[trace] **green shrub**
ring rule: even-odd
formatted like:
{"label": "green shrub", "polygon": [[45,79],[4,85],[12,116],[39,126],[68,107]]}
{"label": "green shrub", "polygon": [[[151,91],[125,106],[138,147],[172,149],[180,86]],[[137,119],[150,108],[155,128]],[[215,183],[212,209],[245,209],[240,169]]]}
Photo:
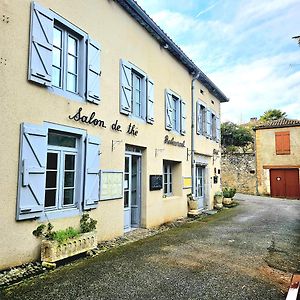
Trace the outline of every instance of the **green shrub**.
{"label": "green shrub", "polygon": [[55,231],[53,231],[53,225],[49,222],[47,225],[43,224],[40,225],[31,233],[35,236],[40,238],[41,237],[48,240],[53,240],[57,241],[61,243],[65,242],[67,239],[76,237],[82,233],[85,233],[90,232],[96,229],[96,227],[97,221],[88,216],[90,215],[88,214],[83,214],[80,220],[80,229],[76,229],[72,227],[69,227],[66,229]]}
{"label": "green shrub", "polygon": [[80,229],[82,233],[90,232],[96,229],[96,227],[97,221],[93,219],[88,215],[90,214],[83,214],[80,221]]}
{"label": "green shrub", "polygon": [[59,230],[54,232],[53,237],[52,239],[59,242],[60,243],[62,243],[71,238],[72,238],[76,237],[80,235],[80,230],[76,229],[72,228],[74,227],[70,227],[68,228],[63,230]]}
{"label": "green shrub", "polygon": [[223,196],[226,198],[233,198],[236,192],[236,189],[234,188],[230,188],[226,187],[224,188],[223,189]]}

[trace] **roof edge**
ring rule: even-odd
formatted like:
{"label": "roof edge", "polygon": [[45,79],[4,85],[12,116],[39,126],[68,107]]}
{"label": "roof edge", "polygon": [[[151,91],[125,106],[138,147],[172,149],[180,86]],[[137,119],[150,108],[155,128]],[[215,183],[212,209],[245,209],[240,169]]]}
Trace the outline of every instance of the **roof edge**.
{"label": "roof edge", "polygon": [[191,75],[195,76],[198,75],[198,81],[202,83],[209,91],[212,94],[221,102],[227,102],[230,100],[201,70],[183,51],[152,19],[134,0],[114,0],[122,7],[142,26],[159,42],[159,44],[172,54],[177,60],[181,62]]}

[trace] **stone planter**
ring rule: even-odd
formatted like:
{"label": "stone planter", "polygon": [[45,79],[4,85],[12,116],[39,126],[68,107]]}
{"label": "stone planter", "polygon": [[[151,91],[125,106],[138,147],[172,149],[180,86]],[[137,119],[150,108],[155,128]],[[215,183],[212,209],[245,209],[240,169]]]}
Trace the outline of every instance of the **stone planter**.
{"label": "stone planter", "polygon": [[188,200],[188,204],[189,210],[198,210],[198,201],[196,200]]}
{"label": "stone planter", "polygon": [[228,205],[232,203],[232,198],[225,198],[224,196],[223,203],[224,205]]}
{"label": "stone planter", "polygon": [[93,249],[97,247],[97,240],[95,232],[88,232],[81,235],[75,238],[70,239],[63,243],[58,243],[57,241],[49,240],[42,240],[41,249],[41,261],[50,262],[55,262],[87,251]]}
{"label": "stone planter", "polygon": [[222,205],[223,200],[223,196],[221,195],[216,195],[214,196],[215,204],[215,208],[220,209],[223,207],[223,203]]}

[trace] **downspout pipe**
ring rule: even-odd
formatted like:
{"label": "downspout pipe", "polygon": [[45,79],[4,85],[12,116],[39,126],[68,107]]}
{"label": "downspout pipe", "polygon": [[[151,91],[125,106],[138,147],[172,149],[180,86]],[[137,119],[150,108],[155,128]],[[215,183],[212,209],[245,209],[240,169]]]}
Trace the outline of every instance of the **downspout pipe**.
{"label": "downspout pipe", "polygon": [[200,76],[200,72],[198,72],[193,78],[191,84],[191,170],[192,190],[192,194],[194,197],[195,193],[195,168],[194,160],[195,152],[195,97],[194,93],[195,85],[195,81],[198,80],[199,76]]}

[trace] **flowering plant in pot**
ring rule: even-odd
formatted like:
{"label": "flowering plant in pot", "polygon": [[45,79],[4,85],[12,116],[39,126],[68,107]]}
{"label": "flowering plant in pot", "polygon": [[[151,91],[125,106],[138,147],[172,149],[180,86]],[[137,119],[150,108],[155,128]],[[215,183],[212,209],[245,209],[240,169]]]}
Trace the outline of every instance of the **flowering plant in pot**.
{"label": "flowering plant in pot", "polygon": [[223,197],[224,195],[223,203],[226,204],[230,204],[232,203],[232,199],[234,196],[236,192],[236,189],[234,188],[226,187],[224,188],[223,189]]}
{"label": "flowering plant in pot", "polygon": [[97,243],[96,232],[95,232],[97,221],[91,218],[90,218],[88,214],[83,214],[80,221],[80,227],[79,229],[71,227],[62,230],[54,231],[53,226],[50,222],[47,225],[43,224],[40,225],[32,232],[34,236],[42,238],[41,247],[41,260],[47,262],[55,262],[62,259],[85,252],[97,247]]}

